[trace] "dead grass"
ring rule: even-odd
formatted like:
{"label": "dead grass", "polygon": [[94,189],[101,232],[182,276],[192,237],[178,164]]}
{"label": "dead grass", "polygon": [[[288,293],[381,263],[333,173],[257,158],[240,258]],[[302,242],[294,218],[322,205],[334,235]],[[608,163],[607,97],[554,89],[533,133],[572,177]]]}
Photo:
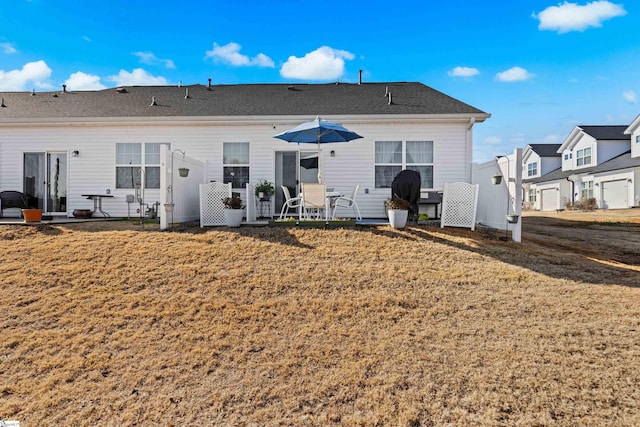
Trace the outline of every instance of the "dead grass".
{"label": "dead grass", "polygon": [[637,268],[640,264],[640,234],[634,224],[578,228],[542,217],[525,217],[524,244],[503,242],[495,235],[462,230],[415,227],[400,232],[387,227],[346,230],[309,230],[260,228],[218,229],[183,228],[170,233],[125,222],[80,225],[0,228],[0,419],[19,419],[22,426],[72,425],[76,426],[259,425],[431,426],[440,425],[509,426],[640,425],[640,292]]}

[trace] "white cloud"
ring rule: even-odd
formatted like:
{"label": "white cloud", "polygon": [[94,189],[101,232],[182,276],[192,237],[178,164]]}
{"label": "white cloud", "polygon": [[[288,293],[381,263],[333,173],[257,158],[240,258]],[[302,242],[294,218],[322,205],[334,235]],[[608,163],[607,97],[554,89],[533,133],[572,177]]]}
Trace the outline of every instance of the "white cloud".
{"label": "white cloud", "polygon": [[169,59],[162,59],[158,58],[151,52],[135,52],[132,54],[140,59],[140,62],[149,65],[154,65],[159,64],[163,65],[169,69],[175,69],[175,65],[173,61]]}
{"label": "white cloud", "polygon": [[273,60],[263,53],[260,53],[253,58],[249,58],[249,57],[240,53],[241,47],[238,43],[231,42],[226,45],[221,46],[214,42],[212,50],[206,51],[205,56],[214,60],[218,60],[235,66],[244,66],[275,67]]}
{"label": "white cloud", "polygon": [[517,133],[510,138],[510,142],[515,143],[521,143],[526,141],[526,137],[525,134],[521,133]]}
{"label": "white cloud", "polygon": [[636,92],[632,90],[627,90],[629,91],[624,91],[622,94],[623,99],[627,102],[631,104],[636,104],[637,102],[637,96]]}
{"label": "white cloud", "polygon": [[89,42],[93,41],[87,36],[84,36],[82,37],[84,41]]}
{"label": "white cloud", "polygon": [[601,27],[603,21],[616,17],[628,14],[622,5],[615,4],[605,0],[587,2],[584,6],[576,3],[570,3],[566,1],[558,6],[551,6],[532,16],[540,21],[538,28],[540,30],[545,30],[556,31],[561,34],[573,31],[583,31],[590,27]]}
{"label": "white cloud", "polygon": [[101,90],[107,87],[100,83],[100,77],[96,75],[87,74],[79,71],[71,74],[65,82],[69,90],[80,91],[85,90]]}
{"label": "white cloud", "polygon": [[480,74],[479,70],[471,67],[458,66],[447,72],[448,76],[457,77],[463,77],[467,78],[475,76]]}
{"label": "white cloud", "polygon": [[355,55],[347,51],[334,49],[327,46],[322,46],[314,51],[307,53],[304,57],[300,58],[294,56],[290,56],[280,69],[280,75],[286,78],[316,80],[330,80],[337,79],[343,75],[345,71],[345,60],[353,60]]}
{"label": "white cloud", "polygon": [[6,42],[2,43],[0,43],[0,48],[4,54],[13,54],[17,53],[17,51],[14,46],[10,43]]}
{"label": "white cloud", "polygon": [[484,142],[489,145],[498,145],[502,142],[502,138],[495,136],[487,136],[489,137],[485,138]]}
{"label": "white cloud", "polygon": [[118,86],[132,86],[136,85],[143,86],[167,85],[167,80],[163,77],[157,77],[150,74],[141,68],[137,68],[130,73],[125,70],[120,70],[119,75],[110,76],[109,80],[113,81]]}
{"label": "white cloud", "polygon": [[41,61],[31,62],[26,64],[19,70],[14,70],[8,71],[0,70],[0,90],[19,91],[24,91],[28,83],[31,83],[35,86],[40,88],[51,87],[47,80],[51,75],[52,71],[44,61],[40,60]]}
{"label": "white cloud", "polygon": [[559,135],[555,134],[551,134],[544,137],[543,140],[544,143],[558,143],[563,138]]}
{"label": "white cloud", "polygon": [[525,81],[530,79],[534,77],[534,74],[529,73],[527,70],[517,66],[515,66],[507,70],[496,74],[496,78],[498,81],[507,82],[512,82]]}

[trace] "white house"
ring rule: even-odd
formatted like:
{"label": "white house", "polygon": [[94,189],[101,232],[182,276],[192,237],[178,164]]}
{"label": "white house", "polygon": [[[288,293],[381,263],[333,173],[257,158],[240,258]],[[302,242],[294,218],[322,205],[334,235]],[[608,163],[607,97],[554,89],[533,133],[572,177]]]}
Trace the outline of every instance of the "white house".
{"label": "white house", "polygon": [[561,157],[560,167],[539,177],[528,179],[530,208],[546,211],[561,209],[577,200],[594,198],[598,207],[606,209],[627,208],[638,205],[640,189],[638,182],[640,171],[640,155],[633,155],[633,144],[629,135],[638,132],[637,126],[576,126],[556,151]]}
{"label": "white house", "polygon": [[535,188],[531,188],[529,183],[561,167],[561,157],[558,151],[560,144],[528,144],[523,151],[522,167],[523,185],[523,200],[525,203],[525,207],[530,208],[537,206],[537,193]]}
{"label": "white house", "polygon": [[[445,182],[470,181],[472,160],[472,132],[474,124],[482,122],[491,115],[419,83],[394,82],[386,83],[200,85],[182,86],[134,86],[96,91],[18,92],[0,93],[0,191],[13,190],[24,192],[33,203],[52,215],[70,216],[75,209],[93,207],[83,194],[107,194],[111,197],[103,200],[103,209],[116,217],[126,217],[129,212],[128,198],[140,186],[144,188],[146,204],[153,205],[168,188],[161,188],[159,152],[164,144],[180,162],[183,153],[204,163],[203,181],[231,182],[236,190],[265,179],[274,183],[277,189],[286,184],[295,194],[300,183],[317,180],[317,163],[312,161],[319,156],[325,183],[346,193],[359,183],[358,204],[364,217],[384,217],[384,200],[390,196],[390,185],[394,176],[403,169],[416,169],[422,174],[422,190],[442,190]],[[322,145],[288,143],[273,136],[317,116],[339,123],[364,137],[351,142]],[[271,212],[278,212],[282,203],[282,191],[277,191]],[[346,209],[341,215],[353,214]]]}

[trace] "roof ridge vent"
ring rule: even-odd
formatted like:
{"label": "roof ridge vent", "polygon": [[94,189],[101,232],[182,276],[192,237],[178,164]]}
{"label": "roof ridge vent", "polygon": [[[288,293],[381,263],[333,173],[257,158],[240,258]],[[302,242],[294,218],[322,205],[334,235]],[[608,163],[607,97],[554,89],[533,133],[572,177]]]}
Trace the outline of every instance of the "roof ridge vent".
{"label": "roof ridge vent", "polygon": [[156,106],[159,104],[157,104],[155,96],[152,96],[151,104],[148,106]]}
{"label": "roof ridge vent", "polygon": [[4,96],[3,98],[2,96],[1,100],[0,107],[5,108],[6,108]]}
{"label": "roof ridge vent", "polygon": [[119,93],[126,93],[128,92],[125,87],[120,87],[116,89],[116,92]]}

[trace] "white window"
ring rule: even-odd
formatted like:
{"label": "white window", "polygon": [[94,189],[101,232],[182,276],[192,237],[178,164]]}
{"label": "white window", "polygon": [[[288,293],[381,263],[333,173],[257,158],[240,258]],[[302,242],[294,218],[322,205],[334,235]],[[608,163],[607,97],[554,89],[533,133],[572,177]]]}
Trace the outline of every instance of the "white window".
{"label": "white window", "polygon": [[134,188],[141,184],[142,175],[141,171],[144,170],[145,188],[156,189],[160,189],[160,151],[162,146],[171,146],[167,143],[116,143],[116,188]]}
{"label": "white window", "polygon": [[394,178],[401,170],[414,170],[420,173],[421,179],[421,188],[433,188],[433,141],[375,141],[375,188],[390,188]]}
{"label": "white window", "polygon": [[248,142],[236,143],[229,143],[225,142],[223,145],[223,183],[232,183],[232,188],[239,189],[245,188],[247,183],[249,182],[250,166],[250,145]]}
{"label": "white window", "polygon": [[528,177],[537,176],[538,171],[537,162],[532,162],[534,163],[529,163],[527,166],[527,175]]}
{"label": "white window", "polygon": [[564,155],[564,160],[567,160],[572,159],[572,153],[569,153]]}
{"label": "white window", "polygon": [[579,150],[577,150],[576,157],[576,165],[579,166],[587,165],[591,164],[591,149],[590,147]]}
{"label": "white window", "polygon": [[581,198],[584,199],[589,199],[594,197],[593,194],[593,182],[592,180],[590,181],[585,181],[581,183]]}
{"label": "white window", "polygon": [[636,144],[637,143],[640,143],[640,135],[637,135],[635,139]]}
{"label": "white window", "polygon": [[534,206],[536,202],[536,189],[531,188],[530,190],[529,188],[529,202],[531,206]]}

